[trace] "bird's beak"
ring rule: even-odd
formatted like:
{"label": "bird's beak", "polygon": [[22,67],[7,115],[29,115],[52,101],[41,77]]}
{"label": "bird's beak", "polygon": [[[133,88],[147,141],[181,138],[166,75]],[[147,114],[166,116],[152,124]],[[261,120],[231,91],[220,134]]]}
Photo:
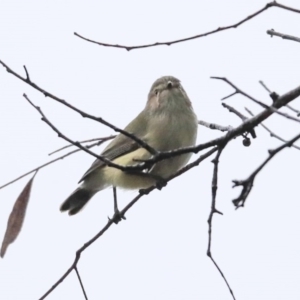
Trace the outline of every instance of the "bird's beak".
{"label": "bird's beak", "polygon": [[168,89],[171,89],[173,86],[173,82],[172,81],[168,81],[167,86]]}

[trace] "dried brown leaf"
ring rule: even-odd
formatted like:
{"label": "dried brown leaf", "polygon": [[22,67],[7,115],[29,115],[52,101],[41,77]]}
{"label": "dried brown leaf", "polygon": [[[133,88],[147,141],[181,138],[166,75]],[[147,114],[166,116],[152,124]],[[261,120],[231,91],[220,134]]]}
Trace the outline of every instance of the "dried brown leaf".
{"label": "dried brown leaf", "polygon": [[9,245],[14,242],[20,232],[21,231],[25,215],[28,202],[30,197],[30,193],[34,177],[35,177],[36,173],[34,175],[29,181],[26,185],[17,199],[10,214],[7,224],[6,232],[5,233],[1,248],[0,255],[3,258]]}

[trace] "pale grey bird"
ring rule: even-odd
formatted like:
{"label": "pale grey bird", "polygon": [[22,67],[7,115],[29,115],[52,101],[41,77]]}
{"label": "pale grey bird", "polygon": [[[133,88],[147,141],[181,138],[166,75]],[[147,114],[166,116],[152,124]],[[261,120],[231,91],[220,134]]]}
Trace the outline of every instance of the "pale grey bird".
{"label": "pale grey bird", "polygon": [[[125,127],[125,130],[133,134],[158,151],[167,151],[189,146],[195,146],[197,135],[197,118],[193,110],[191,102],[182,86],[177,78],[170,76],[165,76],[156,80],[153,84],[148,95],[148,100],[144,109],[138,116]],[[75,214],[80,211],[89,200],[98,192],[110,186],[118,187],[126,189],[141,189],[146,188],[156,183],[156,178],[166,178],[174,173],[185,165],[189,160],[192,154],[188,153],[158,162],[148,171],[149,176],[143,176],[122,171],[115,168],[107,166],[97,158],[80,180],[81,184],[61,205],[61,211],[68,211],[70,215]],[[104,157],[119,165],[128,166],[133,166],[139,164],[138,160],[144,160],[149,159],[152,155],[144,148],[130,138],[120,133],[116,138],[111,141],[101,154]]]}

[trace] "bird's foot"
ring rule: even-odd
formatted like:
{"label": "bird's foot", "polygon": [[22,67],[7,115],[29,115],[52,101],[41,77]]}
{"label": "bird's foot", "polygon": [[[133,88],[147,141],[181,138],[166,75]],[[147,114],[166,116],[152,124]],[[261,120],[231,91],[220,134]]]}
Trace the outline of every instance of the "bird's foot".
{"label": "bird's foot", "polygon": [[125,220],[126,220],[126,218],[124,214],[120,214],[122,213],[117,209],[116,209],[112,218],[109,218],[108,216],[108,220],[111,221],[111,220],[116,224],[118,224],[120,221]]}

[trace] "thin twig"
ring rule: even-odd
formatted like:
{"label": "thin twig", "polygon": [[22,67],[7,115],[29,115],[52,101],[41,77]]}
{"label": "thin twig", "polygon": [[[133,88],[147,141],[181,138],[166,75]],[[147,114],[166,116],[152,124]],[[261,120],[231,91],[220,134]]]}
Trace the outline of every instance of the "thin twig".
{"label": "thin twig", "polygon": [[[271,137],[277,138],[279,140],[283,142],[287,142],[288,141],[282,138],[272,131],[266,126],[262,123],[260,123],[260,127],[261,125],[265,130],[269,132]],[[254,114],[247,108],[244,109],[252,116],[254,116]],[[300,150],[300,147],[296,146],[297,145],[292,145],[293,148]]]}
{"label": "thin twig", "polygon": [[167,46],[192,40],[207,36],[230,29],[234,29],[238,27],[244,23],[254,18],[268,9],[272,7],[276,7],[297,13],[300,13],[300,10],[289,7],[274,1],[268,3],[262,8],[256,12],[250,15],[238,22],[234,24],[223,27],[219,27],[216,29],[204,33],[189,37],[181,39],[165,42],[158,42],[149,44],[134,46],[129,46],[116,44],[112,44],[101,42],[99,42],[86,38],[75,32],[74,31],[74,35],[84,40],[101,46],[117,48],[124,49],[128,51],[136,49],[140,49],[164,45]]}
{"label": "thin twig", "polygon": [[[268,108],[263,111],[252,118],[250,118],[237,127],[230,131],[226,134],[220,137],[204,143],[197,145],[193,147],[187,147],[176,150],[161,152],[146,161],[150,164],[164,159],[169,158],[174,155],[184,154],[190,152],[197,153],[202,150],[206,149],[213,146],[217,146],[221,145],[230,141],[236,137],[243,134],[244,132],[248,132],[253,129],[263,121],[270,117],[276,111]],[[300,96],[300,85],[294,89],[278,97],[277,101],[272,105],[274,105],[273,109],[278,109],[284,106]]]}
{"label": "thin twig", "polygon": [[[242,134],[242,133],[250,130],[266,119],[274,112],[267,109],[262,112],[254,117],[249,119],[245,122],[239,126],[229,131],[226,135],[202,144],[200,144],[194,147],[188,147],[177,150],[170,151],[158,154],[160,155],[156,157],[156,160],[152,159],[152,162],[150,159],[150,163],[171,157],[173,155],[178,155],[187,153],[191,152],[196,153],[207,148],[221,144],[234,138]],[[300,94],[300,86],[296,88],[279,97],[280,101],[276,104],[277,108],[284,106],[292,101],[297,98]],[[78,149],[64,155],[58,158],[44,164],[30,171],[7,183],[1,186],[0,185],[0,189],[5,187],[34,172],[54,162],[64,158],[68,156],[81,150],[82,149]]]}
{"label": "thin twig", "polygon": [[280,146],[272,150],[268,150],[269,154],[268,158],[264,160],[262,164],[245,180],[233,180],[234,185],[232,186],[234,187],[241,186],[243,187],[239,197],[238,197],[232,201],[236,208],[236,209],[244,206],[245,203],[252,189],[254,181],[256,177],[256,176],[265,166],[274,156],[282,150],[287,147],[291,147],[295,141],[297,141],[300,137],[300,133],[293,138]]}
{"label": "thin twig", "polygon": [[127,166],[125,167],[121,165],[116,164],[111,161],[103,156],[99,155],[96,154],[80,144],[79,142],[75,142],[62,133],[61,131],[50,122],[43,112],[40,107],[36,106],[28,97],[26,94],[23,94],[24,98],[35,108],[42,117],[41,120],[43,121],[53,129],[58,135],[58,137],[62,138],[68,142],[79,148],[85,152],[91,155],[105,163],[106,165],[123,171],[132,170],[143,169],[147,167],[144,163],[144,165],[140,164],[139,166]]}
{"label": "thin twig", "polygon": [[233,291],[230,286],[223,272],[219,266],[214,259],[212,255],[211,247],[212,243],[212,224],[214,212],[222,215],[222,213],[216,209],[216,199],[218,184],[218,173],[219,159],[221,154],[223,150],[226,145],[225,144],[221,146],[220,146],[217,153],[216,157],[212,161],[214,165],[212,183],[212,196],[211,209],[208,220],[208,244],[207,255],[211,260],[219,272],[227,286],[233,299],[235,300],[235,297]]}
{"label": "thin twig", "polygon": [[225,103],[221,103],[223,104],[221,105],[229,110],[229,112],[231,112],[238,116],[243,122],[247,120],[248,118],[241,113],[231,106]]}
{"label": "thin twig", "polygon": [[[228,109],[230,113],[231,112],[235,114],[244,122],[248,119],[248,118],[241,113],[233,107],[225,103],[222,103],[222,106],[227,109]],[[251,134],[252,138],[256,138],[256,134],[254,129],[252,129],[248,132]],[[250,139],[247,137],[244,138],[249,142],[245,142],[247,143],[244,145],[248,145],[248,143],[250,143]]]}
{"label": "thin twig", "polygon": [[[0,190],[1,189],[21,179],[30,174],[47,166],[53,163],[63,159],[71,155],[80,151],[82,150],[80,149],[76,149],[63,155],[46,163],[39,166],[23,174],[9,182],[5,183],[4,185],[0,186]],[[85,147],[89,149],[93,147],[98,146],[102,143],[97,142],[86,146]]]}
{"label": "thin twig", "polygon": [[[64,280],[72,271],[77,265],[78,262],[83,251],[90,246],[108,230],[117,220],[118,216],[115,214],[112,218],[108,220],[107,224],[92,238],[76,251],[75,259],[71,265],[67,270],[54,284],[39,300],[45,299],[52,291],[56,289],[58,285],[64,281]],[[197,159],[166,179],[166,183],[170,181],[184,173],[197,166],[203,161],[216,151],[218,151],[216,147],[202,155]],[[157,188],[155,185],[143,190],[140,190],[138,195],[123,209],[119,212],[121,216],[125,216],[125,213],[142,197],[150,193]]]}
{"label": "thin twig", "polygon": [[[116,137],[116,135],[110,135],[112,136],[104,137],[96,138],[80,141],[78,142],[82,144],[84,143],[96,141],[98,141],[102,143],[106,141],[110,140]],[[50,156],[54,154],[70,147],[75,146],[72,144],[68,144],[70,145],[67,145],[56,150],[48,154]]]}
{"label": "thin twig", "polygon": [[[259,114],[253,118],[249,119],[234,129],[230,131],[225,135],[216,139],[210,141],[196,146],[191,147],[187,147],[175,150],[167,151],[158,153],[153,155],[153,157],[147,160],[148,164],[160,161],[168,158],[187,153],[197,153],[202,150],[206,149],[213,146],[219,145],[232,139],[244,133],[244,132],[248,132],[275,112],[279,113],[276,109],[286,105],[287,104],[298,97],[300,94],[300,86],[282,95],[281,95],[273,105],[273,108],[262,104],[267,107],[267,108]],[[4,66],[8,72],[31,86],[45,95],[77,112],[83,116],[100,122],[112,128],[116,128],[114,130],[130,137],[130,133],[120,130],[113,125],[105,121],[101,118],[90,115],[73,106],[65,101],[50,93],[46,91],[32,82],[28,82],[21,76],[15,72],[4,63],[0,59],[0,63]],[[146,167],[141,165],[139,166],[131,167],[131,170],[141,170]],[[224,78],[219,77],[215,77],[216,79],[220,79],[224,80]],[[151,153],[146,146],[142,146],[146,149]],[[142,140],[139,144],[143,144]],[[133,135],[132,139],[136,138]]]}
{"label": "thin twig", "polygon": [[273,93],[271,91],[261,79],[259,82],[269,94]]}
{"label": "thin twig", "polygon": [[[277,100],[279,96],[276,92],[272,92],[266,85],[263,81],[260,80],[259,82],[266,90],[269,94],[272,100],[275,101]],[[294,108],[290,105],[287,104],[286,107],[297,114],[298,118],[300,115],[300,111]]]}
{"label": "thin twig", "polygon": [[229,125],[230,126],[224,126],[213,123],[209,123],[201,120],[198,120],[198,124],[203,126],[214,130],[218,130],[224,132],[225,132],[229,131],[233,129],[233,127]]}
{"label": "thin twig", "polygon": [[[269,106],[262,102],[256,99],[248,94],[244,92],[231,82],[231,81],[224,77],[218,77],[214,76],[210,78],[214,79],[221,80],[225,82],[231,86],[235,89],[235,93],[231,94],[240,94],[248,98],[257,104],[261,106],[266,109],[268,109],[286,118],[294,121],[298,123],[300,123],[300,120],[286,113],[281,112],[277,109],[281,107],[282,106],[278,106],[277,101],[278,98],[280,98],[277,94],[276,97],[276,102],[275,100],[272,106]],[[227,98],[231,97],[229,96],[225,97]]]}
{"label": "thin twig", "polygon": [[26,74],[26,81],[29,82],[31,81],[30,78],[28,71],[25,65],[23,66]]}
{"label": "thin twig", "polygon": [[22,81],[26,83],[35,89],[39,91],[44,94],[45,97],[49,97],[58,102],[66,106],[80,114],[82,117],[94,120],[112,129],[117,132],[122,134],[130,138],[136,142],[152,154],[157,154],[157,151],[145,142],[137,137],[133,134],[121,129],[117,127],[100,117],[96,117],[81,110],[68,103],[68,102],[48,92],[33,82],[27,79],[30,77],[24,78],[22,76],[15,72],[3,62],[0,59],[0,63],[5,69],[6,67],[7,72],[13,75]]}
{"label": "thin twig", "polygon": [[283,39],[289,40],[297,42],[300,42],[300,38],[298,37],[293,36],[281,33],[274,31],[274,29],[270,29],[272,30],[267,30],[267,34],[271,36],[271,37],[276,36],[281,37]]}
{"label": "thin twig", "polygon": [[286,107],[290,109],[292,111],[298,114],[297,115],[299,118],[300,114],[300,111],[296,109],[290,105],[286,105]]}
{"label": "thin twig", "polygon": [[83,284],[78,270],[77,266],[75,266],[74,269],[76,273],[78,279],[83,293],[84,294],[85,300],[88,300],[88,298]]}

